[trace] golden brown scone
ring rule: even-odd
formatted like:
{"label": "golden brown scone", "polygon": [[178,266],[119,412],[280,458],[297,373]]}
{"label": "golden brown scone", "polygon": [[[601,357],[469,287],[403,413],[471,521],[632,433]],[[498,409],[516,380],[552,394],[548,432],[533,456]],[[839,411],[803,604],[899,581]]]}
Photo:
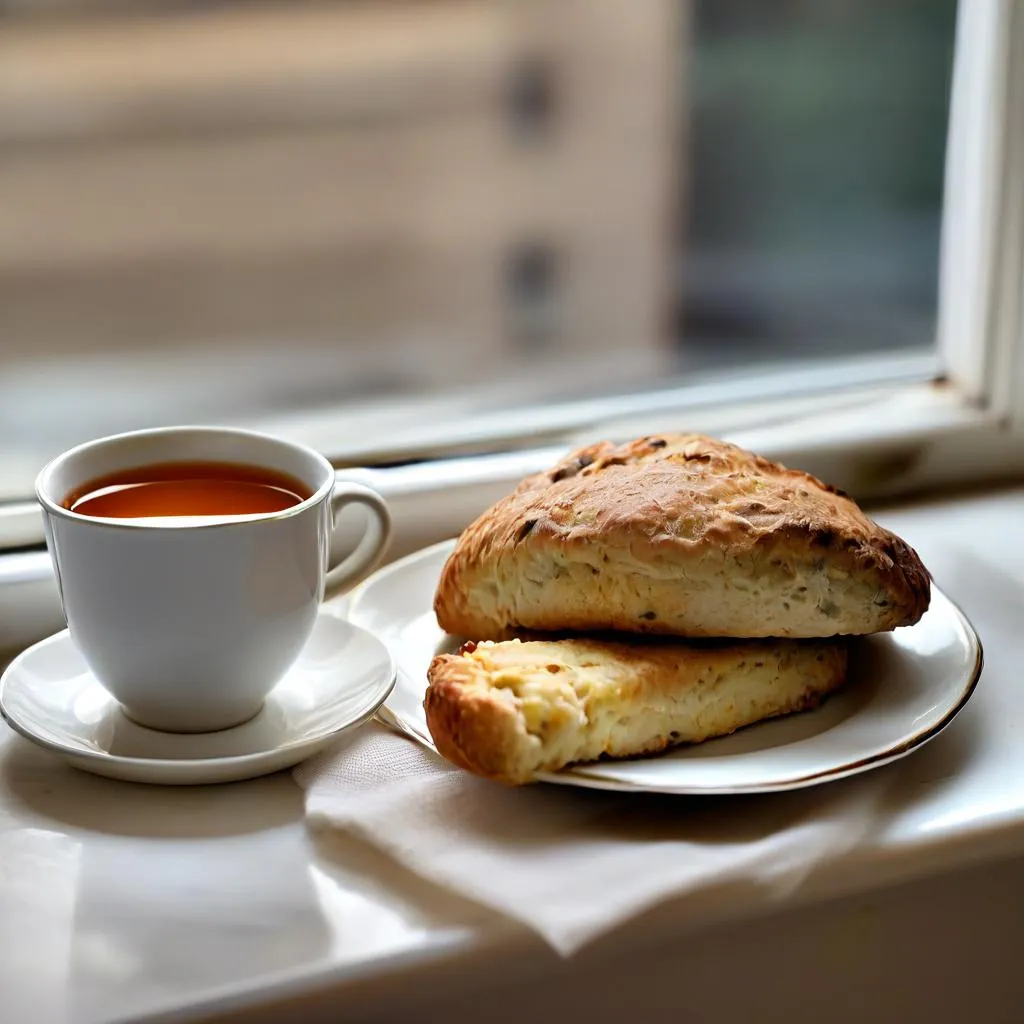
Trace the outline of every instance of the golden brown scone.
{"label": "golden brown scone", "polygon": [[695,435],[663,435],[618,446],[606,442],[580,450],[548,472],[532,476],[465,530],[442,572],[434,601],[438,623],[449,634],[476,639],[504,639],[528,629],[549,632],[607,630],[700,637],[823,637],[884,631],[916,622],[929,606],[930,580],[916,553],[900,538],[871,521],[849,497],[802,472],[790,470],[729,444]]}
{"label": "golden brown scone", "polygon": [[553,641],[510,641],[467,645],[459,654],[438,655],[432,662],[424,705],[429,729],[438,751],[453,764],[483,776],[513,784],[530,782],[538,772],[558,770],[570,764],[656,753],[677,745],[725,735],[764,719],[810,708],[843,683],[846,672],[846,648],[841,642],[776,640],[714,645],[678,641],[629,644],[577,638]]}

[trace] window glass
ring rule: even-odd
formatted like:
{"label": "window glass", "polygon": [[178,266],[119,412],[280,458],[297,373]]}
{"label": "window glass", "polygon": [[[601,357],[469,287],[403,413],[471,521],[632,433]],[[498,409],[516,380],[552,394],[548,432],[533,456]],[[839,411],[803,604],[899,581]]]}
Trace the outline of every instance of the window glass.
{"label": "window glass", "polygon": [[684,93],[690,89],[690,205],[679,242],[680,343],[700,363],[834,355],[934,344],[943,172],[956,13],[954,3],[925,0],[826,2],[711,0],[697,4],[690,66],[683,69]]}
{"label": "window glass", "polygon": [[40,462],[70,444],[111,431],[185,421],[261,423],[269,416],[323,409],[380,409],[428,399],[433,420],[543,401],[633,391],[774,362],[932,346],[946,125],[955,23],[953,0],[645,0],[627,5],[596,0],[178,4],[22,0],[0,7],[0,499],[27,495]]}

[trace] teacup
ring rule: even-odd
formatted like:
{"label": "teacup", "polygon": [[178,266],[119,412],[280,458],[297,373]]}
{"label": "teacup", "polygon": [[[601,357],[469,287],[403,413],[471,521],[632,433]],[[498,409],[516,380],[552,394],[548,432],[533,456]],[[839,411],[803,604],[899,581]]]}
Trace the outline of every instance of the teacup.
{"label": "teacup", "polygon": [[[49,463],[37,477],[36,492],[43,509],[46,537],[71,638],[94,674],[136,723],[163,731],[202,732],[230,728],[256,715],[271,690],[297,658],[311,634],[326,587],[350,584],[373,568],[384,552],[390,533],[390,516],[382,496],[358,483],[340,481],[326,458],[304,446],[258,433],[226,428],[178,427],[121,434],[74,447]],[[95,480],[137,468],[185,462],[228,463],[284,475],[301,483],[305,495],[283,511],[230,516],[113,518],[83,514],[68,507],[69,497]],[[330,540],[337,512],[356,503],[370,511],[368,528],[354,551],[331,569]]]}

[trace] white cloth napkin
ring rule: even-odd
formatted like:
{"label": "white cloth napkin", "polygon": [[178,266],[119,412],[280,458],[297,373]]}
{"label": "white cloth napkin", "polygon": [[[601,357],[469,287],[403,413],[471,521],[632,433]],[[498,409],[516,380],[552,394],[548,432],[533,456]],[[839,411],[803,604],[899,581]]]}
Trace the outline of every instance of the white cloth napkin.
{"label": "white cloth napkin", "polygon": [[875,788],[839,783],[808,793],[720,798],[695,798],[615,793],[547,785],[510,788],[471,776],[446,764],[433,753],[375,723],[294,770],[297,781],[306,791],[306,817],[311,829],[337,828],[366,842],[421,877],[528,925],[564,956],[661,901],[740,880],[765,887],[780,897],[792,891],[824,857],[839,855],[863,839],[872,822]]}

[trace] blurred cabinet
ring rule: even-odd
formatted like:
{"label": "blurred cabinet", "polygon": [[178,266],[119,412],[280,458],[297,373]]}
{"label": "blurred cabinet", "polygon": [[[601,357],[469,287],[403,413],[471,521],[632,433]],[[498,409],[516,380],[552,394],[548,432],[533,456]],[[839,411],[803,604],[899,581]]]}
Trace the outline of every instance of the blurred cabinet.
{"label": "blurred cabinet", "polygon": [[675,0],[503,0],[230,6],[65,16],[0,16],[0,361],[66,353],[217,345],[250,347],[321,346],[342,352],[354,373],[391,383],[467,383],[539,356],[583,374],[610,360],[647,373],[666,353],[671,250],[680,189],[678,97],[685,17]]}

